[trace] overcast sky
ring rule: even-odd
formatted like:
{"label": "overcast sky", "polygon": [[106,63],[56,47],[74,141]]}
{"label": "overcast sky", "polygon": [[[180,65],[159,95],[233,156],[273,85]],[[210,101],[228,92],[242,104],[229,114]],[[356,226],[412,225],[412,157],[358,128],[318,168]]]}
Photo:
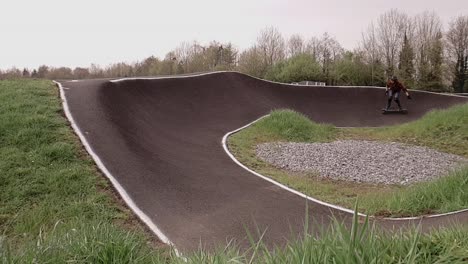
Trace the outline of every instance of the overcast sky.
{"label": "overcast sky", "polygon": [[451,18],[468,14],[468,0],[299,0],[171,0],[123,0],[1,0],[0,11],[0,68],[5,69],[13,66],[35,68],[43,64],[53,66],[86,67],[93,63],[104,65],[115,62],[134,62],[152,55],[161,57],[182,42],[196,40],[204,45],[213,39],[222,42],[231,42],[240,49],[245,49],[254,43],[260,30],[268,26],[273,26],[279,29],[285,37],[298,33],[305,37],[319,36],[326,32],[335,37],[346,49],[352,49],[357,46],[361,38],[361,32],[382,13],[394,8],[412,15],[428,10],[437,12],[446,27]]}

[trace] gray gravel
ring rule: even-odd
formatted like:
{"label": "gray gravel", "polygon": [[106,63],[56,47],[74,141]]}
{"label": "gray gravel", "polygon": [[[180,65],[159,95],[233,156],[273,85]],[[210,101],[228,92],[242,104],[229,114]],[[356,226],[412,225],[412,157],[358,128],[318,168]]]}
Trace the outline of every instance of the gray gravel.
{"label": "gray gravel", "polygon": [[439,152],[428,148],[397,143],[366,141],[347,140],[328,143],[268,143],[258,145],[256,149],[257,157],[279,168],[297,172],[317,172],[321,177],[339,180],[380,184],[411,184],[417,182],[431,180],[445,175],[451,170],[468,163],[467,159],[455,155]]}

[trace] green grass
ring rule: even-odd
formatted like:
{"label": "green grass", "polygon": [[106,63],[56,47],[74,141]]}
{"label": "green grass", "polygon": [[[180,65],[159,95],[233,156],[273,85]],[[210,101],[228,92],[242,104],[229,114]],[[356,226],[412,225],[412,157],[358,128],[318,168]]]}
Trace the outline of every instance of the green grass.
{"label": "green grass", "polygon": [[361,184],[339,181],[323,180],[313,173],[293,173],[278,169],[273,166],[262,161],[255,156],[255,148],[258,144],[275,141],[312,142],[328,142],[339,139],[349,139],[395,141],[411,144],[430,147],[438,150],[468,157],[468,104],[453,107],[447,110],[430,112],[418,121],[396,126],[379,128],[365,128],[339,129],[323,124],[316,124],[297,112],[287,110],[273,111],[270,116],[239,132],[229,137],[229,148],[240,162],[262,174],[313,197],[349,208],[359,199],[361,204],[361,211],[370,214],[389,216],[412,216],[430,213],[439,213],[468,208],[468,168],[463,168],[447,176],[432,182],[416,184],[410,187]]}
{"label": "green grass", "polygon": [[416,121],[396,126],[377,128],[359,128],[347,129],[343,131],[343,137],[360,139],[361,138],[388,141],[397,141],[410,144],[425,146],[445,152],[460,155],[468,158],[468,104],[463,104],[444,110],[433,110],[420,119]]}
{"label": "green grass", "polygon": [[305,116],[297,112],[289,110],[283,111],[273,111],[268,118],[261,119],[253,126],[251,130],[245,133],[252,133],[261,132],[261,134],[255,135],[255,139],[262,141],[263,140],[283,140],[295,142],[329,142],[335,138],[337,130],[333,126],[324,124],[317,124],[312,122]]}
{"label": "green grass", "polygon": [[[199,251],[187,256],[185,260],[175,256],[173,252],[164,247],[152,246],[152,242],[128,211],[116,202],[106,180],[99,174],[73,134],[61,112],[57,89],[48,81],[16,80],[18,81],[0,81],[0,263],[197,263],[435,263],[455,263],[465,261],[468,254],[468,227],[460,227],[437,231],[425,236],[415,231],[395,234],[382,233],[367,225],[358,224],[356,219],[350,231],[337,221],[320,239],[307,235],[290,243],[285,247],[272,250],[260,241],[252,241],[252,247],[245,252],[232,245],[213,252]],[[331,134],[337,130],[329,126],[319,127],[302,122],[294,125],[285,120],[286,126],[294,129],[284,134],[291,140],[332,140]],[[301,131],[304,127],[317,131],[312,134],[306,133],[296,138],[294,128]]]}
{"label": "green grass", "polygon": [[[129,225],[136,222],[128,211],[114,202],[108,185],[103,176],[99,175],[92,162],[87,156],[61,114],[61,107],[57,89],[53,83],[43,80],[13,80],[0,82],[0,242],[3,246],[0,250],[5,249],[7,244],[9,254],[14,259],[35,259],[44,264],[50,256],[49,264],[84,258],[89,258],[99,262],[96,258],[115,259],[114,263],[124,263],[128,260],[143,258],[150,247],[146,245],[149,238],[142,230],[141,225]],[[134,251],[131,256],[124,252]]]}
{"label": "green grass", "polygon": [[47,228],[41,229],[38,235],[22,243],[21,248],[21,252],[18,252],[18,248],[14,249],[12,245],[8,244],[3,245],[3,255],[0,251],[0,262],[11,263],[101,263],[165,263],[171,256],[162,250],[155,250],[142,241],[142,236],[134,232],[129,232],[115,226],[110,223],[101,223],[93,221],[69,221],[66,223],[58,222],[56,226],[51,229]]}
{"label": "green grass", "polygon": [[128,232],[119,232],[105,224],[80,224],[71,226],[60,223],[49,232],[41,232],[38,237],[28,242],[27,250],[20,256],[11,255],[8,245],[4,246],[4,253],[0,255],[0,260],[7,263],[156,263],[178,264],[189,263],[197,264],[202,263],[253,263],[279,263],[433,263],[462,263],[468,260],[468,226],[456,226],[449,229],[436,230],[429,234],[422,234],[416,229],[391,233],[381,231],[365,222],[360,224],[355,216],[352,228],[347,228],[341,223],[337,221],[326,230],[321,230],[322,236],[318,237],[312,236],[306,226],[302,238],[294,240],[285,247],[270,248],[260,239],[259,241],[251,240],[251,246],[246,250],[241,250],[233,244],[211,252],[200,250],[182,258],[173,255],[156,254],[141,244],[138,237]]}
{"label": "green grass", "polygon": [[359,224],[357,215],[355,213],[351,229],[336,221],[329,229],[324,231],[322,236],[318,239],[305,233],[304,239],[298,240],[285,248],[278,248],[272,255],[264,246],[260,244],[260,263],[461,263],[467,261],[468,245],[468,226],[457,226],[453,228],[437,230],[430,234],[421,234],[416,228],[405,232],[401,231],[391,234],[380,231],[374,226],[370,226],[367,219],[363,224]]}
{"label": "green grass", "polygon": [[[385,141],[395,141],[432,148],[444,152],[456,154],[468,158],[468,104],[463,104],[444,110],[431,111],[422,118],[416,121],[396,126],[379,128],[357,128],[342,130],[340,137],[350,139],[365,139]],[[362,206],[367,208],[367,212],[372,214],[396,216],[409,216],[430,213],[441,213],[468,208],[468,166],[432,182],[421,183],[397,192],[373,195],[361,201]]]}
{"label": "green grass", "polygon": [[350,208],[355,204],[357,197],[376,192],[390,192],[397,187],[392,186],[384,187],[367,184],[359,184],[342,181],[325,180],[318,177],[318,175],[312,172],[308,173],[294,173],[278,169],[256,157],[255,148],[258,144],[275,141],[300,142],[329,142],[335,140],[339,136],[340,130],[330,125],[324,124],[316,124],[303,115],[294,111],[288,110],[278,110],[272,112],[269,117],[264,118],[251,126],[231,136],[228,140],[229,148],[239,161],[254,170],[275,180],[313,197],[335,204],[338,204]]}
{"label": "green grass", "polygon": [[211,254],[201,251],[189,256],[186,263],[257,263],[272,264],[295,263],[338,263],[342,264],[365,263],[465,263],[468,259],[468,226],[458,226],[448,229],[435,230],[430,234],[421,234],[416,228],[410,231],[390,233],[380,231],[366,222],[360,225],[355,214],[352,228],[347,228],[341,223],[337,221],[326,230],[319,230],[323,235],[319,238],[310,235],[306,227],[302,238],[293,241],[285,247],[270,249],[261,240],[257,242],[251,239],[252,246],[245,252],[241,253],[233,246]]}
{"label": "green grass", "polygon": [[449,212],[458,210],[468,208],[468,167],[465,167],[437,180],[430,182],[420,183],[396,192],[383,194],[379,193],[370,194],[360,200],[367,213],[383,216],[412,216],[424,214],[439,213]]}

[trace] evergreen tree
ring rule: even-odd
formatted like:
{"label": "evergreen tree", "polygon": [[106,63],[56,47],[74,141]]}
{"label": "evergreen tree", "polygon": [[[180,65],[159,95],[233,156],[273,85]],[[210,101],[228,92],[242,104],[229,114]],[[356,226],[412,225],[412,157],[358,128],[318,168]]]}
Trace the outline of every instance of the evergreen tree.
{"label": "evergreen tree", "polygon": [[427,89],[432,91],[441,92],[446,90],[443,83],[443,70],[442,66],[443,62],[443,54],[442,33],[438,32],[436,38],[432,43],[429,55],[430,70],[428,74]]}
{"label": "evergreen tree", "polygon": [[24,68],[22,74],[23,77],[25,78],[29,78],[30,76],[30,71],[29,73],[28,69]]}
{"label": "evergreen tree", "polygon": [[415,56],[413,48],[411,45],[407,36],[407,34],[405,34],[402,48],[400,54],[398,67],[399,71],[399,75],[400,79],[404,82],[407,87],[413,87],[414,85],[414,77],[415,71],[414,62]]}
{"label": "evergreen tree", "polygon": [[425,51],[426,49],[423,44],[419,50],[420,52],[419,64],[418,62],[418,68],[417,89],[426,90],[427,90],[427,83],[429,78],[430,72],[430,68],[428,56],[426,56],[426,52]]}
{"label": "evergreen tree", "polygon": [[447,44],[447,49],[451,66],[452,67],[453,79],[452,85],[455,91],[460,93],[464,92],[468,92],[468,15],[463,15],[465,16],[460,16],[454,19],[450,22],[449,30],[446,34]]}
{"label": "evergreen tree", "polygon": [[454,78],[452,84],[454,88],[455,92],[461,93],[466,92],[468,92],[468,82],[465,80],[468,80],[468,56],[463,56],[463,54],[457,58],[457,62],[455,66],[454,74]]}

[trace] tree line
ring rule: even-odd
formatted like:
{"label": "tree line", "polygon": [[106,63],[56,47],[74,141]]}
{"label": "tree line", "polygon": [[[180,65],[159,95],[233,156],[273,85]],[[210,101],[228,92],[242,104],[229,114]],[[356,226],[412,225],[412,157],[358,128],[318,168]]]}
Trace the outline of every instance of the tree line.
{"label": "tree line", "polygon": [[162,59],[152,56],[135,63],[120,62],[103,67],[93,64],[87,68],[49,67],[44,65],[32,70],[12,68],[4,71],[0,70],[0,79],[11,78],[85,79],[90,78],[106,78],[140,76],[169,75],[224,70],[236,70],[257,77],[280,82],[320,81],[330,85],[346,85],[383,86],[389,76],[396,75],[410,88],[442,92],[468,92],[468,14],[452,18],[447,29],[443,30],[441,18],[434,12],[425,12],[411,17],[405,13],[395,9],[381,14],[376,21],[372,21],[363,33],[359,46],[352,50],[347,50],[332,36],[325,32],[321,37],[314,36],[308,38],[295,34],[286,39],[275,27],[267,27],[260,32],[254,45],[242,51],[238,50],[232,43],[222,43],[214,41],[204,46],[195,41],[182,43]]}

